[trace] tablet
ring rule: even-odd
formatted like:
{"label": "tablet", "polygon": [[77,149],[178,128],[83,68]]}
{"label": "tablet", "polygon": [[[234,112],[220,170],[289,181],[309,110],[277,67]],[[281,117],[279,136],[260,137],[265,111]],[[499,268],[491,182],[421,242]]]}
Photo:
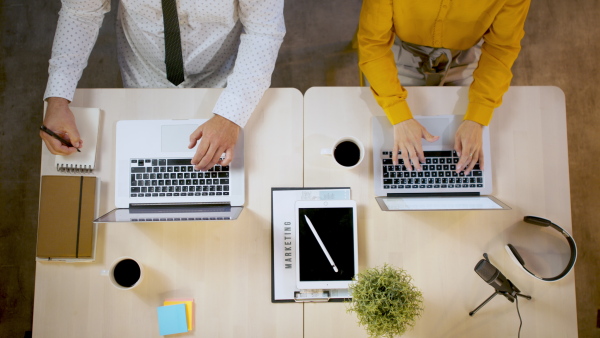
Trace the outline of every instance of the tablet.
{"label": "tablet", "polygon": [[353,277],[358,271],[357,230],[356,202],[351,200],[330,200],[326,201],[296,201],[296,216],[297,226],[295,227],[296,243],[296,284],[299,289],[347,289]]}

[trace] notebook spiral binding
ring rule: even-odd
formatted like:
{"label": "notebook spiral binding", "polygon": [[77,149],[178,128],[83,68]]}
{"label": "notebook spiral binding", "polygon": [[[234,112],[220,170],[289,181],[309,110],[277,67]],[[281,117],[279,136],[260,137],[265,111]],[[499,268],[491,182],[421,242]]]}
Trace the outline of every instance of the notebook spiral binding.
{"label": "notebook spiral binding", "polygon": [[93,169],[91,165],[87,165],[67,164],[57,164],[57,168],[56,168],[58,172],[71,173],[92,173]]}

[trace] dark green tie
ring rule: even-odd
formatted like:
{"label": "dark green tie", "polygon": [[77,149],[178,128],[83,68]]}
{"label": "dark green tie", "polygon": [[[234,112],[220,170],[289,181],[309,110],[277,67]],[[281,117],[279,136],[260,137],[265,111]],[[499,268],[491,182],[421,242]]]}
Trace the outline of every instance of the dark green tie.
{"label": "dark green tie", "polygon": [[165,49],[165,61],[167,73],[167,79],[176,86],[184,81],[184,72],[182,56],[180,32],[177,9],[176,4],[176,0],[162,0],[163,19],[164,23]]}

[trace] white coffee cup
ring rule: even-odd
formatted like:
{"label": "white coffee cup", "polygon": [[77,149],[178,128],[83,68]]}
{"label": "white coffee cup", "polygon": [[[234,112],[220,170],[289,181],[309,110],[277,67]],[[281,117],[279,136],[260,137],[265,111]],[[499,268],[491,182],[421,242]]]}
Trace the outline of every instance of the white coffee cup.
{"label": "white coffee cup", "polygon": [[113,262],[108,270],[102,270],[100,274],[108,277],[112,285],[121,290],[128,290],[137,286],[142,282],[144,275],[144,268],[138,261],[130,257],[120,257]]}
{"label": "white coffee cup", "polygon": [[361,163],[364,157],[364,145],[357,138],[350,136],[339,138],[331,148],[325,148],[321,149],[321,154],[324,155],[332,156],[336,164],[344,168],[348,169],[356,167]]}

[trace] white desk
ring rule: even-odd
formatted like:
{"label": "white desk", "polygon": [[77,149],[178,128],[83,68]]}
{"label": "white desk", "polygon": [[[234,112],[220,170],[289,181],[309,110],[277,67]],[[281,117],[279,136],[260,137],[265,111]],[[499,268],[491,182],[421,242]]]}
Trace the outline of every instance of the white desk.
{"label": "white desk", "polygon": [[[296,89],[269,89],[245,129],[246,205],[239,219],[235,221],[122,224],[99,224],[96,258],[94,263],[36,263],[33,333],[38,337],[159,337],[156,309],[167,298],[195,298],[195,330],[178,336],[219,337],[302,337],[302,304],[272,304],[270,300],[271,288],[270,187],[285,186],[302,187],[302,125],[303,97]],[[208,118],[221,90],[217,89],[77,89],[72,106],[97,107],[102,108],[100,144],[95,175],[102,180],[99,204],[99,215],[114,208],[115,121],[125,119]],[[117,290],[99,273],[119,256],[132,256],[145,265],[145,276],[141,285],[130,291]],[[42,175],[56,175],[53,156],[43,146]]]}
{"label": "white desk", "polygon": [[[368,88],[310,88],[304,95],[304,186],[349,186],[359,207],[359,264],[360,270],[388,263],[406,269],[423,293],[425,310],[413,330],[407,333],[405,337],[513,337],[517,335],[519,321],[514,305],[501,296],[494,299],[472,317],[467,314],[494,292],[473,270],[484,252],[488,253],[493,264],[524,293],[532,296],[533,300],[520,299],[519,305],[523,320],[522,337],[577,337],[574,273],[555,283],[540,282],[527,275],[511,261],[503,246],[509,242],[516,246],[529,266],[548,276],[560,273],[569,259],[568,243],[556,232],[521,222],[524,215],[535,215],[548,218],[571,232],[565,104],[563,92],[554,87],[512,87],[504,96],[503,105],[496,110],[491,126],[494,195],[513,208],[509,211],[382,212],[374,199],[371,147],[371,116],[384,115]],[[367,333],[358,325],[355,314],[346,314],[346,304],[306,304],[304,311],[304,337],[364,337]],[[454,87],[411,87],[408,102],[414,114],[424,115],[447,114],[465,114],[468,88]],[[348,170],[336,166],[331,158],[318,154],[321,148],[331,147],[335,140],[348,135],[356,137],[364,143],[367,152],[363,161],[358,167]]]}
{"label": "white desk", "polygon": [[[492,262],[526,294],[534,296],[532,301],[520,300],[524,336],[573,337],[577,335],[573,273],[558,283],[543,283],[530,278],[509,260],[502,246],[509,241],[521,249],[528,264],[550,274],[561,271],[568,258],[568,247],[559,236],[521,224],[523,214],[545,216],[571,231],[564,98],[561,92],[551,87],[515,87],[504,96],[504,105],[497,110],[491,126],[495,195],[514,209],[505,211],[381,212],[374,199],[372,181],[370,117],[383,114],[367,88],[314,88],[306,92],[303,135],[302,96],[296,89],[269,89],[245,129],[247,203],[238,221],[131,224],[99,224],[95,263],[37,263],[33,330],[35,337],[157,337],[156,310],[165,298],[192,297],[196,300],[195,330],[179,336],[330,337],[366,336],[364,330],[357,326],[354,314],[345,314],[345,304],[270,304],[271,273],[270,246],[270,187],[303,186],[302,154],[304,150],[304,186],[350,186],[359,207],[359,261],[361,270],[387,262],[407,269],[425,296],[425,313],[407,337],[444,337],[515,336],[519,324],[513,304],[498,296],[472,318],[467,314],[494,291],[472,270],[484,251],[491,255]],[[207,118],[221,90],[181,89],[94,89],[77,91],[73,105],[102,108],[101,149],[95,173],[102,181],[98,213],[110,211],[114,205],[114,129],[118,119]],[[429,88],[409,88],[409,103],[416,114],[462,113],[466,104],[465,88]],[[145,266],[147,274],[142,285],[131,291],[118,291],[99,275],[115,258],[126,255],[138,258]],[[368,152],[361,166],[351,170],[341,170],[318,152],[343,135],[352,135],[362,140]],[[43,148],[42,175],[57,174],[53,167],[53,157]]]}

